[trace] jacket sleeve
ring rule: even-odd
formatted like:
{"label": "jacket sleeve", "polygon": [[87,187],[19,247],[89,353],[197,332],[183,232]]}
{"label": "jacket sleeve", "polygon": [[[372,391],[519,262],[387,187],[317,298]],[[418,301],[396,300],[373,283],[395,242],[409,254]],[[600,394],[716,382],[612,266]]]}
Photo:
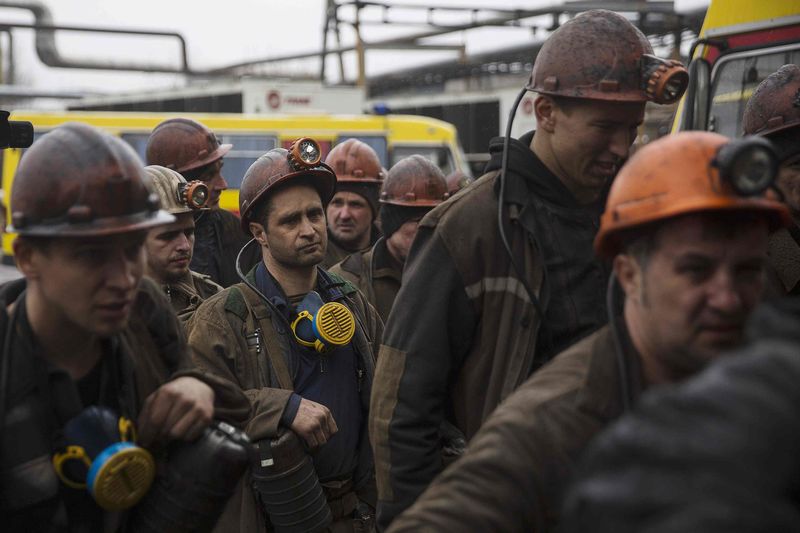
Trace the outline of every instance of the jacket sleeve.
{"label": "jacket sleeve", "polygon": [[471,344],[477,316],[464,290],[463,284],[450,255],[433,228],[421,226],[406,264],[403,283],[388,320],[379,354],[372,393],[370,415],[370,434],[375,460],[379,499],[377,515],[379,528],[386,528],[392,519],[411,504],[442,468],[439,428],[448,412],[449,389]]}
{"label": "jacket sleeve", "polygon": [[581,476],[567,497],[564,512],[564,532],[656,532],[701,531],[707,532],[798,531],[800,527],[797,481],[800,476],[800,420],[796,411],[800,402],[800,357],[800,337],[790,341],[768,338],[747,347],[746,353],[730,355],[682,386],[649,393],[634,413],[622,419],[596,441],[585,458]]}
{"label": "jacket sleeve", "polygon": [[[240,332],[234,329],[228,320],[219,298],[215,298],[202,303],[185,327],[195,363],[203,371],[237,384],[249,401],[249,412],[242,427],[251,439],[255,441],[276,436],[283,412],[292,394],[291,390],[267,387],[259,388],[247,388],[248,382],[243,385],[240,373],[245,366],[245,362],[249,354],[243,352],[243,343]],[[257,380],[255,376],[249,376],[249,380]],[[257,373],[254,367],[250,372]]]}
{"label": "jacket sleeve", "polygon": [[159,347],[170,373],[169,380],[184,376],[193,377],[209,385],[214,391],[215,418],[236,425],[242,425],[248,418],[250,409],[248,401],[236,385],[228,379],[210,373],[195,365],[190,356],[192,350],[188,347],[184,331],[165,296],[157,286],[148,279],[143,279],[140,285],[138,298],[142,316],[150,336]]}
{"label": "jacket sleeve", "polygon": [[494,411],[470,442],[466,453],[437,477],[415,503],[392,523],[389,533],[427,531],[477,532],[494,531],[527,533],[547,531],[557,518],[559,496],[563,494],[573,466],[588,440],[599,431],[602,423],[599,419],[575,407],[577,386],[584,380],[584,367],[574,358],[557,360],[542,372],[535,375],[523,384]]}

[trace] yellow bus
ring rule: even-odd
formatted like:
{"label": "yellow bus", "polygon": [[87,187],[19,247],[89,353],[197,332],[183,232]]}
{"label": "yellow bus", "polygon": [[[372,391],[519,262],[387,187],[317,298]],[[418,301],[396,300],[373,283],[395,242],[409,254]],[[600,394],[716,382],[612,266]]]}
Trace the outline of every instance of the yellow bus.
{"label": "yellow bus", "polygon": [[[12,120],[29,121],[34,125],[34,140],[62,123],[73,121],[83,122],[103,129],[126,140],[144,158],[146,143],[152,129],[160,122],[172,117],[185,117],[194,119],[204,124],[217,134],[222,143],[229,143],[234,146],[226,156],[223,174],[230,188],[223,193],[220,202],[223,208],[238,212],[238,191],[245,171],[260,155],[275,147],[287,147],[298,137],[311,136],[320,142],[324,157],[335,144],[350,138],[358,138],[375,149],[384,167],[389,168],[398,160],[413,154],[423,155],[439,166],[446,175],[458,170],[470,175],[468,163],[458,142],[456,130],[451,124],[431,118],[407,115],[295,115],[181,114],[103,112],[12,112]],[[24,150],[9,149],[2,152],[2,188],[4,192],[2,203],[7,222],[10,215],[7,205],[15,171]],[[12,253],[13,234],[3,234],[3,252],[9,259]]]}
{"label": "yellow bus", "polygon": [[672,130],[710,130],[732,137],[742,136],[742,117],[747,102],[758,84],[784,64],[800,64],[800,0],[711,0],[698,40],[692,45],[689,86],[679,106]]}

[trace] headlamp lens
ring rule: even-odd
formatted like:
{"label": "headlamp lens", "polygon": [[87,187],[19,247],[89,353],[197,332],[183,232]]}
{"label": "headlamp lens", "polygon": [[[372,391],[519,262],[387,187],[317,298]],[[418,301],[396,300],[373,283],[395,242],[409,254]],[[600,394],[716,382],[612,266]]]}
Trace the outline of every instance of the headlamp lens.
{"label": "headlamp lens", "polygon": [[195,180],[185,184],[182,184],[180,192],[180,199],[183,204],[192,209],[201,209],[206,207],[209,199],[209,190],[207,185],[199,180]]}
{"label": "headlamp lens", "polygon": [[192,195],[191,202],[194,206],[201,207],[205,205],[208,199],[208,194],[207,187],[197,187],[192,191]]}
{"label": "headlamp lens", "polygon": [[717,158],[717,164],[723,178],[727,179],[738,193],[747,196],[757,195],[762,193],[774,184],[777,175],[778,167],[777,157],[770,143],[763,138],[751,137],[733,141],[720,148]]}
{"label": "headlamp lens", "polygon": [[318,165],[321,159],[321,150],[319,144],[311,138],[300,138],[293,143],[290,149],[290,161],[293,161],[293,165],[299,169],[306,168],[310,168]]}

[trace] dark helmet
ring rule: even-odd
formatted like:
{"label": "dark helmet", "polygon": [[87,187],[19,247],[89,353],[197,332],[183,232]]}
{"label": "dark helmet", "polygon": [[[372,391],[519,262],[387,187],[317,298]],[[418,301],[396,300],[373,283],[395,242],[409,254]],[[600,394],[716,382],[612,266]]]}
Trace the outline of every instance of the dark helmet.
{"label": "dark helmet", "polygon": [[175,221],[174,217],[159,208],[159,198],[150,188],[150,180],[140,159],[130,146],[120,139],[88,125],[77,123],[67,123],[53,130],[35,142],[22,158],[15,174],[10,203],[12,224],[7,230],[25,236],[95,236],[121,233],[149,228]]}
{"label": "dark helmet", "polygon": [[320,196],[323,206],[327,206],[333,196],[336,186],[336,176],[330,167],[320,162],[321,152],[317,142],[309,138],[302,138],[294,141],[289,150],[282,148],[274,148],[263,155],[252,164],[245,173],[239,193],[239,201],[242,229],[249,235],[249,225],[255,206],[266,197],[268,192],[289,181],[301,177],[310,178],[310,184],[316,188]]}
{"label": "dark helmet", "polygon": [[194,120],[183,118],[174,118],[162,122],[155,127],[148,140],[146,151],[147,164],[164,166],[182,173],[186,171],[202,167],[221,159],[231,148],[232,144],[221,144],[212,131],[205,126]]}
{"label": "dark helmet", "polygon": [[771,135],[793,127],[800,127],[800,66],[789,64],[783,66],[760,83],[753,93],[746,106],[743,118],[744,132],[747,136],[753,134],[765,136]]}
{"label": "dark helmet", "polygon": [[527,89],[541,94],[606,101],[673,103],[681,97],[688,83],[688,72],[680,62],[655,57],[651,46],[645,35],[623,16],[611,11],[597,9],[582,13],[561,26],[548,37],[537,54]]}
{"label": "dark helmet", "polygon": [[429,160],[420,155],[412,155],[397,162],[390,170],[381,190],[380,203],[414,207],[432,207],[441,203],[449,197],[447,183],[441,170]]}

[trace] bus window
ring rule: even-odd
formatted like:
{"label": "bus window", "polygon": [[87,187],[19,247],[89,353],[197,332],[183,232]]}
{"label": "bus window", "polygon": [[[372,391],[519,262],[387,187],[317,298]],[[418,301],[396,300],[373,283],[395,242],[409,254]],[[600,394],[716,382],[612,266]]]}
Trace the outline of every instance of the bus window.
{"label": "bus window", "polygon": [[742,119],[747,102],[755,89],[765,78],[779,69],[782,65],[791,63],[800,64],[800,45],[795,44],[764,50],[758,50],[736,53],[720,57],[712,74],[713,83],[710,112],[709,129],[730,137],[738,137],[742,135]]}
{"label": "bus window", "polygon": [[395,145],[392,150],[391,159],[391,164],[393,165],[402,159],[412,155],[420,155],[426,158],[438,166],[446,176],[452,173],[455,169],[453,157],[449,149],[443,146],[431,146]]}
{"label": "bus window", "polygon": [[218,134],[221,144],[233,144],[232,148],[224,158],[224,165],[222,174],[227,182],[229,189],[239,189],[245,173],[250,166],[262,155],[277,146],[277,137],[262,135],[246,135]]}
{"label": "bus window", "polygon": [[387,139],[383,136],[373,136],[351,135],[340,135],[337,139],[337,145],[349,139],[354,138],[363,142],[373,148],[378,155],[380,162],[383,167],[388,169],[388,162],[389,162],[387,146]]}

